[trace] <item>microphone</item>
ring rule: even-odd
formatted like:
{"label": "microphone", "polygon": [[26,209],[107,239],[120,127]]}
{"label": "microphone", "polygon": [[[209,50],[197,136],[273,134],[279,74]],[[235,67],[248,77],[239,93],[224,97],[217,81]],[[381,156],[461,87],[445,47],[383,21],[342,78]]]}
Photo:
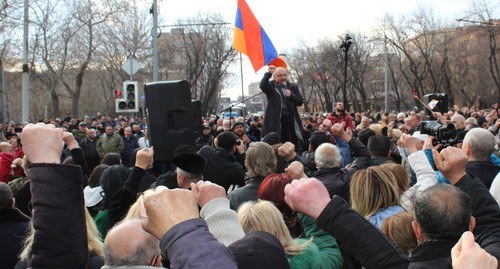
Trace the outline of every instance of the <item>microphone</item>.
{"label": "microphone", "polygon": [[286,89],[290,89],[288,84],[286,83],[288,82],[284,82],[283,85],[285,88]]}

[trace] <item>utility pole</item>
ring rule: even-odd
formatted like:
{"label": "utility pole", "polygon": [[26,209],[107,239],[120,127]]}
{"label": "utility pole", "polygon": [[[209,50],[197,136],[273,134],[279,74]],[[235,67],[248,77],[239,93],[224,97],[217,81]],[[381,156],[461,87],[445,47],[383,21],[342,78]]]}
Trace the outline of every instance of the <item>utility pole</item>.
{"label": "utility pole", "polygon": [[353,42],[352,39],[349,34],[346,34],[345,38],[342,42],[341,47],[340,45],[340,50],[344,52],[345,56],[344,71],[344,76],[343,95],[343,99],[344,107],[346,111],[346,114],[350,112],[348,100],[347,95],[347,88],[346,90],[347,84],[347,79],[348,59],[348,54],[350,47]]}
{"label": "utility pole", "polygon": [[0,58],[0,121],[1,123],[5,122],[5,102],[3,97],[4,95],[4,72],[2,60]]}
{"label": "utility pole", "polygon": [[28,54],[28,33],[29,27],[28,29],[29,23],[29,0],[24,0],[24,25],[23,48],[23,54],[22,77],[22,122],[29,121],[29,101],[30,95],[29,88],[30,84],[29,83],[29,77]]}
{"label": "utility pole", "polygon": [[158,50],[158,31],[157,33],[158,25],[158,14],[157,9],[158,11],[157,4],[157,0],[153,0],[152,12],[153,16],[152,40],[153,44],[153,81],[158,81],[158,72],[159,67]]}
{"label": "utility pole", "polygon": [[384,102],[385,112],[387,112],[389,111],[388,104],[388,55],[387,42],[387,38],[388,37],[384,36]]}
{"label": "utility pole", "polygon": [[240,68],[241,84],[242,98],[242,102],[244,99],[244,88],[243,75],[242,58],[242,54],[243,53],[239,52]]}

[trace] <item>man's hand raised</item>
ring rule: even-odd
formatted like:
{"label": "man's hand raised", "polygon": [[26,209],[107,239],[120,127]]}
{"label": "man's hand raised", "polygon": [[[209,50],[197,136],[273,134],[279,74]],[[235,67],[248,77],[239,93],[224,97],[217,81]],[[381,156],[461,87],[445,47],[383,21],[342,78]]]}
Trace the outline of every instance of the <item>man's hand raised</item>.
{"label": "man's hand raised", "polygon": [[351,135],[344,131],[344,129],[343,125],[339,123],[335,123],[331,128],[330,130],[333,135],[339,137],[345,141],[347,142],[351,139]]}
{"label": "man's hand raised", "polygon": [[145,170],[152,166],[154,153],[153,147],[149,148],[145,148],[137,151],[135,166]]}
{"label": "man's hand raised", "polygon": [[184,221],[192,219],[199,218],[198,206],[194,196],[191,191],[183,189],[178,189],[170,190],[163,186],[161,186],[156,188],[155,193],[145,195],[143,202],[143,206],[140,210],[140,216],[142,223],[143,229],[159,239],[174,226]]}
{"label": "man's hand raised", "polygon": [[63,132],[63,140],[66,145],[68,149],[73,150],[71,149],[77,148],[79,147],[78,140],[77,142],[73,135],[73,134],[69,132]]}
{"label": "man's hand raised", "polygon": [[223,187],[213,183],[209,181],[198,181],[196,184],[191,182],[191,189],[193,193],[196,198],[198,204],[201,208],[210,201],[217,198],[226,198],[226,192]]}
{"label": "man's hand raised", "polygon": [[435,149],[432,150],[434,162],[438,170],[449,180],[451,184],[455,185],[466,173],[467,155],[460,149],[453,147],[448,147],[439,152]]}
{"label": "man's hand raised", "polygon": [[308,215],[316,220],[331,199],[327,190],[323,183],[314,178],[301,178],[303,179],[293,181],[285,186],[285,201],[293,210]]}
{"label": "man's hand raised", "polygon": [[285,173],[293,179],[307,178],[306,177],[308,176],[305,175],[304,168],[303,164],[297,161],[293,161],[286,169],[285,167]]}
{"label": "man's hand raised", "polygon": [[278,155],[284,157],[287,161],[290,160],[294,159],[296,155],[295,149],[295,145],[293,143],[289,142],[285,142],[284,144],[279,147],[278,148]]}

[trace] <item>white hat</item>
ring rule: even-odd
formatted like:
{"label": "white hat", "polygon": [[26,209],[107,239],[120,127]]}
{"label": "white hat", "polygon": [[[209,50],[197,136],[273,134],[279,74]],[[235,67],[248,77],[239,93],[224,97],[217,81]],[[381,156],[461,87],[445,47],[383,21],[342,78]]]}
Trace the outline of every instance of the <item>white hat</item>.
{"label": "white hat", "polygon": [[426,134],[421,134],[420,131],[415,131],[412,136],[422,141],[426,141],[428,137],[428,135]]}
{"label": "white hat", "polygon": [[89,186],[86,186],[84,190],[84,194],[85,206],[88,207],[92,207],[96,205],[103,200],[103,196],[101,194],[103,191],[102,187],[100,186],[93,188]]}

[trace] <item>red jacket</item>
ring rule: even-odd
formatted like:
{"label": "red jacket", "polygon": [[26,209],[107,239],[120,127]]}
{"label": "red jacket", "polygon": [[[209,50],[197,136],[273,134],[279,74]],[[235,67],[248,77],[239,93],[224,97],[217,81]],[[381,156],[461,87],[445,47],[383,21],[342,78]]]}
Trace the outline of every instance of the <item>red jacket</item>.
{"label": "red jacket", "polygon": [[355,125],[353,120],[351,116],[349,114],[345,113],[339,116],[334,111],[326,117],[332,122],[332,125],[336,123],[341,123],[345,121],[346,123],[344,129],[347,130],[347,128],[351,128],[351,130],[354,130],[355,129]]}
{"label": "red jacket", "polygon": [[0,152],[0,182],[3,182],[8,183],[10,180],[9,175],[10,177],[11,170],[11,166],[13,159],[12,155],[8,153]]}
{"label": "red jacket", "polygon": [[[24,157],[24,153],[21,147],[11,148],[11,153],[13,160],[17,159],[18,158],[22,158]],[[22,167],[16,167],[12,169],[13,175],[19,177],[25,176],[24,171]]]}

